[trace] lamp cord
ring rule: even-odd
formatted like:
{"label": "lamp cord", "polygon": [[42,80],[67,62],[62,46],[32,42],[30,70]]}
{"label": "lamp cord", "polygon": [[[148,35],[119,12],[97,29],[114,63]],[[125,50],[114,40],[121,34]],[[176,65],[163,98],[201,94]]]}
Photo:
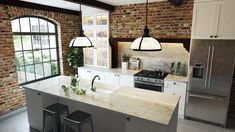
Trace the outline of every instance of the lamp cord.
{"label": "lamp cord", "polygon": [[148,0],[146,0],[146,21],[145,26],[147,26],[148,16]]}
{"label": "lamp cord", "polygon": [[80,20],[79,21],[81,22],[80,27],[81,25],[80,30],[83,30],[82,23],[82,12],[81,1],[83,0],[80,0]]}

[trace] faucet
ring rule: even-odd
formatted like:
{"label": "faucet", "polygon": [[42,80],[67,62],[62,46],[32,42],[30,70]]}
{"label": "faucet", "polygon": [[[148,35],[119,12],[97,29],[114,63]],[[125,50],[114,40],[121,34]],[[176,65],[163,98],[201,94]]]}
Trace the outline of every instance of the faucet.
{"label": "faucet", "polygon": [[100,80],[100,76],[99,75],[95,75],[92,80],[91,89],[91,91],[96,92],[96,87],[94,87],[94,82],[97,77],[99,81]]}

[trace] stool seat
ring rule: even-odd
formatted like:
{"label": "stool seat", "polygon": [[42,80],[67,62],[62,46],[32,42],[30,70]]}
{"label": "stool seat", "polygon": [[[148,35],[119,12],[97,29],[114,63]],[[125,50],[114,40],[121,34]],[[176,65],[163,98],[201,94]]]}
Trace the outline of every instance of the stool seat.
{"label": "stool seat", "polygon": [[90,118],[91,115],[87,113],[80,111],[76,111],[72,113],[68,115],[68,116],[63,119],[67,120],[74,121],[74,122],[79,123],[83,121],[88,118]]}
{"label": "stool seat", "polygon": [[74,132],[85,132],[81,130],[83,129],[81,128],[84,123],[89,122],[89,123],[91,127],[91,131],[93,132],[93,125],[92,121],[91,114],[84,112],[80,111],[76,111],[70,114],[66,117],[64,117],[64,132],[70,132],[70,130],[68,130],[69,127],[74,128],[72,129],[76,131]]}
{"label": "stool seat", "polygon": [[58,103],[54,103],[56,104],[53,104],[43,109],[46,111],[51,113],[62,114],[63,114],[68,111],[68,106]]}

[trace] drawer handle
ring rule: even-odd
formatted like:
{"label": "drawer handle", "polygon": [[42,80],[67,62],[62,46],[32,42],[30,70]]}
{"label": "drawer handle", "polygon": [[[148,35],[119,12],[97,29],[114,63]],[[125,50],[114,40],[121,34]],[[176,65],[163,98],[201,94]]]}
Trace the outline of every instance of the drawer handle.
{"label": "drawer handle", "polygon": [[37,93],[37,95],[42,95],[39,93]]}
{"label": "drawer handle", "polygon": [[176,82],[172,83],[175,85],[176,85]]}
{"label": "drawer handle", "polygon": [[130,117],[127,117],[126,120],[129,121],[130,121]]}

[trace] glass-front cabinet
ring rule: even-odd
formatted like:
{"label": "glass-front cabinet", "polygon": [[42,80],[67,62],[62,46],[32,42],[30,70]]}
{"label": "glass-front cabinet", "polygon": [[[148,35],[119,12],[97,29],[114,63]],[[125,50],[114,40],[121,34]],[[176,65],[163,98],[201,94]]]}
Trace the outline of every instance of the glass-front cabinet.
{"label": "glass-front cabinet", "polygon": [[84,48],[84,62],[86,66],[92,66],[109,68],[110,66],[110,49],[111,49],[109,45],[109,18],[108,13],[103,13],[105,14],[97,14],[87,15],[83,15],[82,19],[83,23],[83,27],[85,34],[88,38],[89,37],[92,42],[94,46],[94,48]]}

